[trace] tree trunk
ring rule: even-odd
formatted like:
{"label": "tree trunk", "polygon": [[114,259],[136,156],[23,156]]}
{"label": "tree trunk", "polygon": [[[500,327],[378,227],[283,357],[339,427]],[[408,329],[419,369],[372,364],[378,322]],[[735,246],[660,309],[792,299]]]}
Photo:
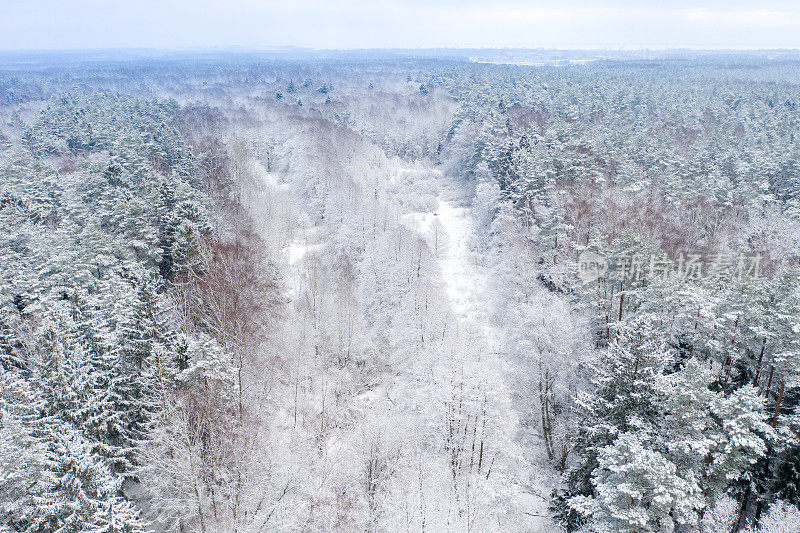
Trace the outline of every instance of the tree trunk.
{"label": "tree trunk", "polygon": [[749,497],[750,489],[749,484],[743,495],[741,505],[735,521],[731,530],[731,533],[738,533],[741,527],[741,523],[744,516],[748,501]]}
{"label": "tree trunk", "polygon": [[770,375],[769,375],[767,387],[765,391],[765,398],[768,398],[770,390],[774,372],[774,366],[771,366],[770,369]]}
{"label": "tree trunk", "polygon": [[782,377],[781,382],[779,396],[776,403],[775,411],[772,422],[772,427],[774,428],[776,426],[779,413],[781,404],[783,399],[785,382]]}
{"label": "tree trunk", "polygon": [[764,337],[758,360],[757,368],[755,376],[753,382],[753,387],[758,387],[758,384],[763,357],[767,338]]}

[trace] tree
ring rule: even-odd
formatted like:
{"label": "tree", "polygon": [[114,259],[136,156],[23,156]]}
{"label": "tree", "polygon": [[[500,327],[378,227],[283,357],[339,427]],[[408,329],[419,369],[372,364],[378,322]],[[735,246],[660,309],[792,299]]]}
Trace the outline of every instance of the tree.
{"label": "tree", "polygon": [[10,353],[0,351],[0,477],[3,481],[0,485],[0,528],[26,528],[36,513],[36,503],[32,497],[43,488],[40,481],[46,466],[45,446],[37,434],[36,421],[36,412],[40,407],[40,400],[36,390],[29,385],[22,372],[8,364]]}
{"label": "tree", "polygon": [[584,516],[591,517],[593,525],[601,531],[630,532],[660,532],[675,531],[676,525],[689,523],[701,499],[698,488],[678,475],[676,467],[667,457],[645,445],[637,433],[628,432],[620,435],[613,444],[602,448],[598,457],[598,465],[591,479],[595,489],[595,496],[575,496],[570,501],[570,506]]}
{"label": "tree", "polygon": [[652,332],[653,324],[645,321],[620,324],[615,339],[608,348],[600,353],[591,368],[593,391],[580,393],[576,400],[578,412],[578,432],[574,439],[572,451],[577,460],[564,475],[565,488],[556,495],[555,509],[561,519],[571,527],[575,527],[590,509],[586,504],[586,498],[597,497],[597,489],[593,481],[601,452],[607,446],[611,446],[621,434],[631,431],[653,432],[652,422],[660,419],[662,412],[661,397],[657,388],[659,377],[670,361],[671,355],[663,346],[659,346]]}
{"label": "tree", "polygon": [[129,502],[118,496],[121,480],[113,476],[101,458],[93,452],[91,443],[75,430],[64,424],[52,423],[47,429],[45,440],[47,447],[47,467],[40,482],[44,490],[36,496],[37,512],[30,529],[37,532],[51,531],[61,533],[92,531],[107,533],[142,533],[144,529],[137,512]]}
{"label": "tree", "polygon": [[230,356],[212,339],[206,337],[199,340],[185,339],[186,368],[175,376],[176,388],[165,397],[164,404],[147,437],[138,448],[140,467],[136,470],[151,504],[150,517],[168,531],[183,531],[188,527],[196,527],[205,532],[213,519],[223,520],[221,508],[226,497],[231,497],[225,486],[230,480],[226,459],[231,456],[232,430],[235,412],[230,406],[235,390],[236,369],[231,363]]}

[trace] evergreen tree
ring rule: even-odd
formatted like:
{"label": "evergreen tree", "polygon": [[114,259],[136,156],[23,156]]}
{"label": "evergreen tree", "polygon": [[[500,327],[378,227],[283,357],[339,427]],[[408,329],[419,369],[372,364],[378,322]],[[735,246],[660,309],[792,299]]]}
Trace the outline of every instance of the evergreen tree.
{"label": "evergreen tree", "polygon": [[652,424],[662,416],[661,397],[657,388],[659,377],[671,359],[669,352],[654,341],[653,325],[646,321],[620,324],[611,345],[602,352],[591,368],[593,389],[592,393],[581,393],[576,399],[579,420],[578,431],[574,440],[572,452],[577,459],[564,476],[565,489],[557,493],[555,509],[561,519],[572,528],[581,522],[581,517],[586,510],[585,498],[596,496],[596,488],[593,481],[594,472],[599,466],[599,457],[602,449],[613,444],[619,435],[632,431],[652,432]]}
{"label": "evergreen tree", "polygon": [[143,526],[131,504],[119,496],[121,479],[113,477],[103,460],[93,452],[93,446],[78,432],[64,424],[52,423],[47,429],[46,439],[47,447],[47,468],[41,481],[45,490],[36,497],[38,512],[30,530],[37,532],[71,533],[94,531],[129,533],[144,532]]}
{"label": "evergreen tree", "polygon": [[673,532],[678,524],[685,524],[694,518],[694,510],[701,500],[698,488],[678,475],[676,467],[667,457],[641,441],[639,432],[622,433],[613,444],[602,448],[599,453],[598,464],[592,480],[596,493],[591,497],[577,496],[570,499],[570,505],[582,515],[591,517],[593,526],[601,531],[616,532]]}

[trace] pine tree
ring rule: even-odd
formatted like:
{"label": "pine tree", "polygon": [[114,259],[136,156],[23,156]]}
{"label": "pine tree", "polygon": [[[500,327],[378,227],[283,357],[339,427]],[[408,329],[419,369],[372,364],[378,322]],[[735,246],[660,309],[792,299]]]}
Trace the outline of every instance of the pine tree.
{"label": "pine tree", "polygon": [[108,498],[101,501],[99,508],[95,514],[92,525],[89,529],[89,533],[144,533],[145,529],[139,515],[139,511],[129,502],[122,498],[117,497],[115,498]]}
{"label": "pine tree", "polygon": [[719,488],[726,487],[740,495],[741,504],[736,524],[740,523],[745,513],[752,493],[758,491],[765,483],[759,479],[759,468],[754,468],[758,461],[766,458],[769,449],[768,444],[775,441],[775,432],[768,422],[769,418],[764,408],[764,400],[753,385],[745,385],[726,397],[717,398],[711,405],[711,413],[722,422],[717,440],[708,469],[710,481]]}
{"label": "pine tree", "polygon": [[0,352],[0,481],[0,531],[6,527],[10,530],[26,528],[37,510],[32,496],[41,489],[40,480],[46,465],[45,447],[37,434],[35,423],[37,411],[40,407],[40,400],[35,389],[31,387],[25,378],[24,373],[17,368],[9,369],[8,354]]}
{"label": "pine tree", "polygon": [[663,378],[666,413],[660,439],[672,460],[678,467],[679,475],[699,486],[704,502],[696,508],[701,516],[709,506],[739,481],[752,475],[752,468],[760,458],[764,458],[767,450],[767,442],[773,438],[773,433],[767,423],[762,400],[751,386],[742,387],[727,397],[714,387],[715,378],[698,359],[690,359],[682,370]]}
{"label": "pine tree", "polygon": [[591,369],[594,389],[591,393],[582,393],[576,398],[579,420],[578,432],[574,440],[572,452],[578,460],[564,476],[565,489],[556,495],[555,510],[564,523],[573,528],[581,522],[582,513],[586,511],[585,498],[596,496],[596,488],[593,482],[594,471],[599,467],[600,450],[614,443],[618,436],[629,431],[651,431],[651,424],[661,418],[661,397],[657,388],[659,377],[672,358],[664,347],[657,345],[652,331],[653,325],[646,321],[619,324],[614,341],[602,352]]}
{"label": "pine tree", "polygon": [[121,480],[111,474],[105,462],[93,452],[93,446],[77,431],[64,424],[52,423],[46,429],[47,455],[47,468],[42,479],[45,491],[36,497],[38,513],[30,530],[39,532],[65,533],[95,531],[129,533],[137,533],[144,530],[137,511],[119,495]]}
{"label": "pine tree", "polygon": [[796,446],[788,446],[784,453],[784,459],[780,462],[775,474],[776,479],[774,488],[776,496],[781,499],[796,505],[800,505],[800,447]]}
{"label": "pine tree", "polygon": [[145,436],[150,420],[163,404],[164,392],[172,378],[176,355],[173,332],[166,320],[165,313],[152,281],[146,280],[134,281],[135,295],[121,311],[123,315],[118,326],[118,339],[113,366],[110,370],[111,382],[107,390],[106,398],[111,407],[107,422],[109,430],[108,440],[128,449],[123,467],[128,470],[132,463],[133,444]]}
{"label": "pine tree", "polygon": [[613,444],[600,449],[597,466],[591,479],[596,491],[593,496],[575,496],[569,502],[581,515],[591,517],[593,526],[601,531],[628,532],[665,532],[674,531],[677,524],[685,524],[694,517],[694,510],[701,500],[697,486],[680,477],[675,466],[666,456],[655,450],[642,441],[639,432],[628,432],[620,435]]}

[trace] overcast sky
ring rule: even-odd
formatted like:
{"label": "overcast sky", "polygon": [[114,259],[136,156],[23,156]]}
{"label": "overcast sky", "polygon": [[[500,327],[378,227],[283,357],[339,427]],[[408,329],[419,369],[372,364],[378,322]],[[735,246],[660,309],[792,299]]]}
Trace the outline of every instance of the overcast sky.
{"label": "overcast sky", "polygon": [[144,48],[176,48],[240,46],[254,49],[287,45],[322,48],[520,47],[571,48],[800,48],[800,1],[778,0],[641,1],[627,0],[495,1],[459,0],[169,0],[0,0],[0,50],[31,49]]}

